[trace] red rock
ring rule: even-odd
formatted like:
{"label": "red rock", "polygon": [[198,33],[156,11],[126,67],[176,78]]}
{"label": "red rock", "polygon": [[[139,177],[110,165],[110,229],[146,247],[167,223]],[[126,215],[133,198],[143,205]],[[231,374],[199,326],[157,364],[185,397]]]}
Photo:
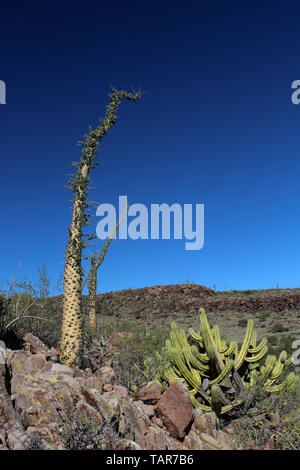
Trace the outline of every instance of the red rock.
{"label": "red rock", "polygon": [[109,392],[113,390],[113,386],[110,384],[105,384],[103,387],[103,391],[105,392]]}
{"label": "red rock", "polygon": [[42,353],[48,355],[50,354],[49,348],[38,338],[33,335],[34,334],[28,333],[24,336],[24,342],[27,344],[25,345],[33,354]]}
{"label": "red rock", "polygon": [[181,382],[175,381],[163,394],[156,407],[156,411],[161,418],[166,428],[171,435],[176,438],[183,438],[185,434],[185,431],[192,420],[193,416],[193,409],[188,390]]}
{"label": "red rock", "polygon": [[148,383],[144,386],[138,388],[135,393],[134,396],[135,400],[140,400],[144,402],[146,402],[146,404],[154,404],[161,396],[161,386],[157,381],[153,381]]}
{"label": "red rock", "polygon": [[59,356],[60,354],[60,353],[56,348],[52,347],[51,347],[50,351],[56,356]]}

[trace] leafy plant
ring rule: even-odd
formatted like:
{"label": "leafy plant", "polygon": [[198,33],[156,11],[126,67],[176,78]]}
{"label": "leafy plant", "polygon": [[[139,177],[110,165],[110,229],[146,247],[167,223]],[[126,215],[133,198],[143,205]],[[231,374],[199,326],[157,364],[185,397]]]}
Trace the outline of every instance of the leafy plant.
{"label": "leafy plant", "polygon": [[15,335],[21,338],[29,331],[38,336],[43,340],[42,336],[45,336],[46,331],[53,331],[53,324],[51,324],[54,319],[52,314],[51,318],[47,316],[49,304],[49,298],[39,298],[39,291],[26,276],[21,274],[17,275],[15,270],[9,282],[7,280],[7,289],[2,291],[2,309],[3,313],[0,317],[0,332],[2,335],[13,331]]}
{"label": "leafy plant", "polygon": [[39,283],[38,287],[39,293],[40,298],[44,298],[49,296],[50,294],[49,287],[50,289],[50,280],[47,273],[45,265],[43,264],[39,269],[38,267],[39,277]]}
{"label": "leafy plant", "polygon": [[134,324],[130,329],[134,336],[122,338],[119,342],[117,350],[114,357],[114,369],[118,378],[128,389],[133,391],[138,387],[147,383],[153,380],[158,380],[161,376],[163,372],[170,364],[167,353],[162,359],[158,353],[163,346],[167,336],[168,332],[166,328],[155,328],[150,331],[146,331],[145,327],[138,327]]}
{"label": "leafy plant", "polygon": [[286,423],[286,426],[282,427],[282,429],[276,431],[275,438],[276,449],[283,450],[300,450],[300,421],[294,423]]}
{"label": "leafy plant", "polygon": [[4,335],[6,328],[5,329],[7,314],[8,316],[8,311],[10,300],[6,298],[3,294],[0,294],[0,337]]}

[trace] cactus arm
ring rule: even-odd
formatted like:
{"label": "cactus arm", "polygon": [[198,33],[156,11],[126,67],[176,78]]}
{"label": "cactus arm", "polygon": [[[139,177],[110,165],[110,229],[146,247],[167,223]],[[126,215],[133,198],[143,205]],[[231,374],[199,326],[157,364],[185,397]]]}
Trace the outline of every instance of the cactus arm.
{"label": "cactus arm", "polygon": [[205,353],[200,353],[195,345],[192,345],[191,347],[191,351],[193,354],[197,359],[205,364],[208,364],[210,360],[207,354]]}
{"label": "cactus arm", "polygon": [[233,379],[237,386],[240,392],[243,392],[244,390],[244,385],[242,380],[239,374],[237,373],[239,372],[234,371],[233,374]]}
{"label": "cactus arm", "polygon": [[263,358],[265,354],[266,354],[268,350],[268,346],[267,345],[263,347],[263,349],[255,355],[253,356],[247,356],[243,359],[247,362],[251,363],[256,362]]}
{"label": "cactus arm", "polygon": [[203,347],[203,340],[200,333],[201,332],[197,333],[192,329],[194,328],[189,328],[188,330],[190,335],[194,341],[198,342],[201,347]]}
{"label": "cactus arm", "polygon": [[215,325],[212,332],[213,334],[214,340],[219,353],[222,355],[227,349],[227,347],[226,342],[221,340],[220,332],[219,329],[218,325]]}
{"label": "cactus arm", "polygon": [[200,309],[200,332],[208,355],[215,365],[219,373],[223,370],[225,366],[218,351],[216,347],[210,327],[206,316],[203,309]]}
{"label": "cactus arm", "polygon": [[233,409],[233,408],[238,407],[243,403],[243,400],[239,399],[229,405],[224,405],[226,406],[222,407],[221,412],[220,414],[223,415],[227,413]]}
{"label": "cactus arm", "polygon": [[238,346],[236,341],[232,341],[229,345],[225,352],[224,353],[225,357],[234,354],[236,357],[238,354]]}
{"label": "cactus arm", "polygon": [[226,365],[219,375],[219,376],[209,382],[210,385],[214,385],[215,384],[220,383],[227,377],[228,377],[233,367],[234,362],[230,360]]}
{"label": "cactus arm", "polygon": [[273,370],[275,366],[276,361],[276,357],[271,355],[270,355],[266,358],[265,365],[262,367],[261,368],[260,381],[263,382],[267,381],[267,380],[272,373]]}
{"label": "cactus arm", "polygon": [[212,409],[216,414],[218,416],[221,414],[222,406],[223,403],[220,394],[220,389],[218,385],[212,385],[211,390],[211,407]]}
{"label": "cactus arm", "polygon": [[235,362],[234,367],[237,372],[245,360],[245,358],[251,341],[253,329],[254,323],[253,325],[253,320],[249,320],[248,323],[244,340],[239,354]]}
{"label": "cactus arm", "polygon": [[267,346],[267,339],[264,338],[258,346],[254,347],[249,347],[248,352],[252,354],[255,354],[259,352]]}
{"label": "cactus arm", "polygon": [[208,412],[212,411],[212,410],[211,406],[205,405],[201,403],[200,404],[194,396],[190,396],[192,403],[196,409],[197,407],[201,408],[204,412]]}
{"label": "cactus arm", "polygon": [[281,393],[283,397],[286,393],[292,393],[290,392],[294,390],[299,379],[295,374],[291,372],[287,377],[281,384],[270,386],[266,386],[265,385],[264,390],[270,393]]}

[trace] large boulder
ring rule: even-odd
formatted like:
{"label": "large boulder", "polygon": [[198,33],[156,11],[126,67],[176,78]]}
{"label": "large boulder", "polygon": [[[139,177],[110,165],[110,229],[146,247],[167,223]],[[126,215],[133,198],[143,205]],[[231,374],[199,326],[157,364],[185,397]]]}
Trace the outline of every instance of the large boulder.
{"label": "large boulder", "polygon": [[190,424],[193,418],[193,408],[187,387],[178,381],[175,381],[164,393],[160,399],[156,407],[156,411],[161,417],[166,428],[173,437],[178,438],[183,438],[186,430]]}

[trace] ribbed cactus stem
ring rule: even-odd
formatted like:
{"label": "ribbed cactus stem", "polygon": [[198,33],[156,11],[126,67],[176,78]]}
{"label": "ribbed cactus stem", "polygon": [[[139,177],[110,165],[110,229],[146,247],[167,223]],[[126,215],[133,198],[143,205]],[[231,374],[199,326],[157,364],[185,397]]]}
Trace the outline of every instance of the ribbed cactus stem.
{"label": "ribbed cactus stem", "polygon": [[248,351],[248,349],[251,343],[252,338],[253,328],[254,325],[253,320],[249,320],[248,323],[244,340],[239,354],[235,362],[234,367],[236,371],[240,368],[244,361]]}
{"label": "ribbed cactus stem", "polygon": [[170,383],[178,379],[188,387],[192,403],[195,407],[199,407],[204,411],[214,411],[218,416],[226,414],[231,410],[242,405],[244,398],[251,389],[258,386],[265,391],[283,396],[291,393],[297,384],[298,378],[294,373],[290,373],[282,383],[277,383],[285,366],[291,363],[283,350],[278,359],[274,356],[268,356],[263,367],[260,362],[267,351],[267,341],[263,340],[256,346],[257,336],[253,329],[253,320],[249,321],[243,343],[239,352],[237,343],[233,340],[228,347],[225,341],[221,339],[221,335],[217,326],[211,329],[203,309],[200,309],[200,333],[195,333],[193,329],[189,329],[191,345],[187,339],[183,330],[178,330],[173,321],[169,338],[166,342],[166,348],[172,359],[172,364],[165,375],[166,380]]}
{"label": "ribbed cactus stem", "polygon": [[220,391],[218,386],[216,385],[212,385],[211,390],[211,404],[212,410],[217,414],[215,415],[220,415],[221,413],[223,403],[219,392]]}

